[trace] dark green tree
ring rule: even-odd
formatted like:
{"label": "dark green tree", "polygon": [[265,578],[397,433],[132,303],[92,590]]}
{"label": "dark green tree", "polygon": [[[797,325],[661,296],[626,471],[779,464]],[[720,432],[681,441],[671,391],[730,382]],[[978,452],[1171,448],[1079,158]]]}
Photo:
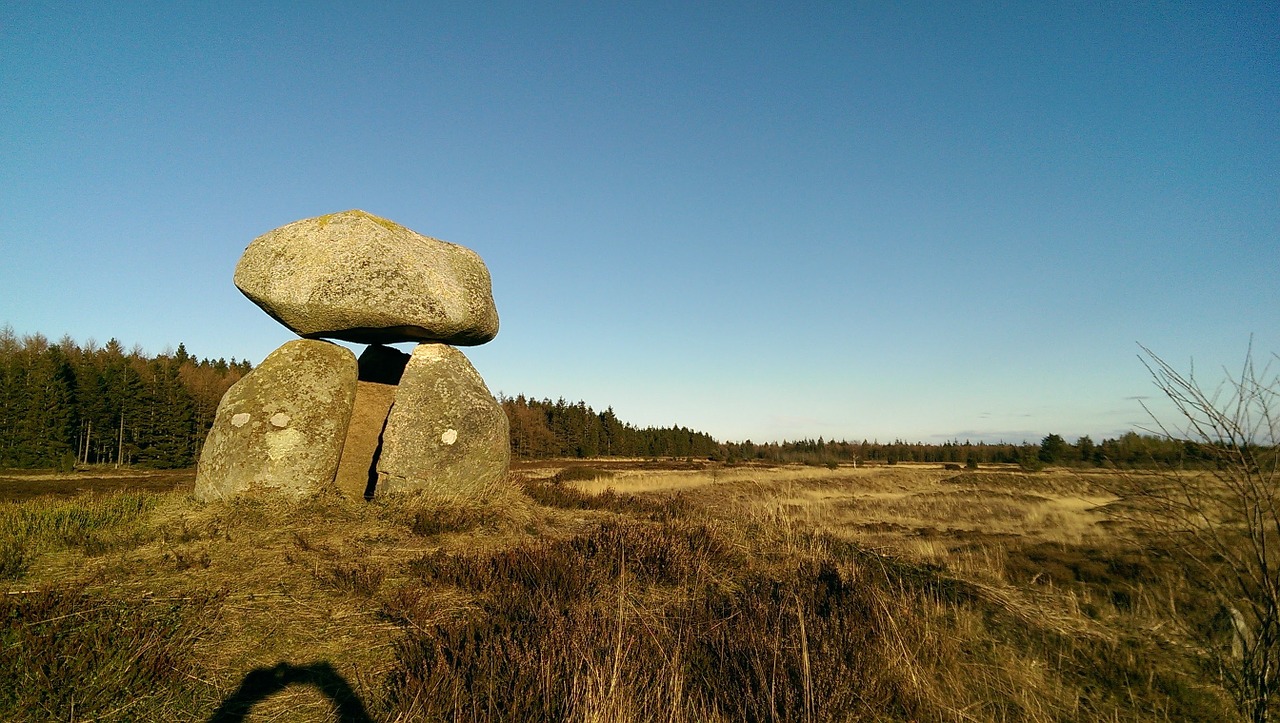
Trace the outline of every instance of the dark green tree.
{"label": "dark green tree", "polygon": [[1087,434],[1077,439],[1075,446],[1076,453],[1082,463],[1089,465],[1095,463],[1095,455],[1097,450],[1093,441]]}
{"label": "dark green tree", "polygon": [[1056,434],[1049,434],[1042,439],[1037,457],[1042,462],[1049,464],[1057,464],[1065,460],[1068,445],[1062,437]]}
{"label": "dark green tree", "polygon": [[74,373],[66,356],[58,346],[49,345],[38,338],[30,345],[24,378],[21,385],[23,391],[22,406],[19,410],[17,465],[22,467],[63,466],[74,461],[74,443],[77,421]]}
{"label": "dark green tree", "polygon": [[180,366],[176,359],[168,356],[159,356],[147,365],[147,375],[144,379],[146,391],[138,425],[137,441],[138,451],[137,461],[141,464],[159,468],[179,468],[194,464],[192,439],[195,427],[195,408],[189,392],[182,383],[179,372]]}

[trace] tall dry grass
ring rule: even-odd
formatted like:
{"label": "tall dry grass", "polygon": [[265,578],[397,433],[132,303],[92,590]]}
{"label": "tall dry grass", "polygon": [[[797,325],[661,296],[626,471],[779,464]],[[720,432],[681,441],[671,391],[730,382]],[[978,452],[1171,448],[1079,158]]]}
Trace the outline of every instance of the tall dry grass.
{"label": "tall dry grass", "polygon": [[[1231,715],[1213,675],[1177,635],[1157,625],[1168,608],[1188,602],[1157,559],[1141,556],[1074,501],[1096,491],[1056,474],[960,477],[937,469],[720,468],[684,471],[619,469],[531,475],[488,505],[461,507],[427,497],[360,503],[329,494],[292,502],[264,496],[204,505],[182,494],[101,496],[0,507],[4,536],[22,557],[0,599],[0,643],[14,655],[0,659],[0,719],[66,719],[204,720],[256,671],[330,669],[377,720],[517,721],[1220,720]],[[251,704],[260,720],[312,720],[333,715],[335,703],[311,687],[292,686]],[[56,677],[103,681],[57,688]]]}

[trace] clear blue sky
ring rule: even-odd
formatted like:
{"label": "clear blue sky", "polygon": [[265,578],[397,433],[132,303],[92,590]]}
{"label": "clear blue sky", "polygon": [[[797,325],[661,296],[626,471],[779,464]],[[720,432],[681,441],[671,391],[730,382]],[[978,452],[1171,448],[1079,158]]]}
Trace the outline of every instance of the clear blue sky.
{"label": "clear blue sky", "polygon": [[152,354],[183,342],[194,355],[260,359],[293,336],[242,296],[231,283],[235,261],[253,237],[297,219],[356,207],[478,251],[490,268],[503,329],[492,344],[465,350],[495,392],[580,400],[639,425],[685,424],[724,439],[1037,440],[1045,434],[1113,436],[1146,421],[1137,399],[1155,392],[1136,355],[1140,341],[1175,363],[1209,371],[1240,361],[1251,334],[1262,356],[1280,349],[1280,7],[1265,3],[276,3],[41,3],[12,0],[0,5],[0,320],[20,333],[139,344]]}

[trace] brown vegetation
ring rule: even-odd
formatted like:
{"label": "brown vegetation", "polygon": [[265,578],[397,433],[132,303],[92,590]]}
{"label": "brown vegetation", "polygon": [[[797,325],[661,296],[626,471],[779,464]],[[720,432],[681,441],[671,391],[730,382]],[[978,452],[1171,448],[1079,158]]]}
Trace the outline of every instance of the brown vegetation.
{"label": "brown vegetation", "polygon": [[549,463],[520,471],[525,496],[479,509],[320,497],[293,504],[263,497],[201,506],[182,491],[48,497],[0,505],[1,619],[0,718],[204,720],[231,707],[273,720],[312,720],[356,704],[375,720],[724,720],[1220,720],[1233,714],[1215,671],[1202,667],[1192,639],[1166,624],[1171,603],[1189,619],[1206,617],[1167,562],[1126,542],[1129,529],[1105,518],[1107,473],[1003,469],[957,472],[933,465],[832,469],[798,466],[655,465],[601,460],[588,463]]}

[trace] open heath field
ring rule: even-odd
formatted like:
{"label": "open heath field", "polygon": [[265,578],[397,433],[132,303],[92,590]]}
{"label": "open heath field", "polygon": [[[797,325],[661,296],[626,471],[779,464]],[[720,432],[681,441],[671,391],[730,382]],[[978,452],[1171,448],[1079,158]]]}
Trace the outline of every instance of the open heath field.
{"label": "open heath field", "polygon": [[963,721],[1230,720],[1236,713],[1200,643],[1219,615],[1139,527],[1128,524],[1112,491],[1125,474],[1102,470],[945,469],[938,465],[858,467],[724,465],[704,462],[600,459],[516,463],[511,494],[479,507],[459,508],[416,497],[354,502],[334,494],[293,501],[263,496],[203,505],[190,495],[190,475],[0,475],[0,717],[6,720],[347,721]]}

